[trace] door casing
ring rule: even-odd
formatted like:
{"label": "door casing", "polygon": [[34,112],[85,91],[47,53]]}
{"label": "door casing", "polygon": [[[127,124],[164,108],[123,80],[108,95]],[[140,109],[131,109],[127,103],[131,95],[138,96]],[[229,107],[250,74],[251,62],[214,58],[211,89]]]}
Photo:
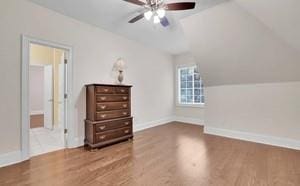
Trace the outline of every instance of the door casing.
{"label": "door casing", "polygon": [[24,35],[22,35],[22,44],[21,42],[22,50],[22,63],[21,78],[22,76],[21,85],[21,159],[22,161],[26,160],[30,158],[29,147],[29,135],[30,123],[29,100],[29,76],[30,54],[30,44],[36,44],[45,46],[64,50],[68,62],[66,71],[67,73],[67,77],[66,84],[67,84],[65,92],[68,96],[64,101],[65,103],[65,125],[68,132],[66,136],[66,148],[75,147],[74,141],[76,141],[74,134],[73,109],[72,91],[73,73],[72,52],[73,50],[71,46],[66,45],[40,39]]}

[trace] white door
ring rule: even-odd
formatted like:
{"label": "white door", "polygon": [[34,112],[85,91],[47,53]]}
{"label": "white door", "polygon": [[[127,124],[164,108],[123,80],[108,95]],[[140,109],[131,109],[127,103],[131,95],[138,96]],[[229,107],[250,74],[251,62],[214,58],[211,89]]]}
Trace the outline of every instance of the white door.
{"label": "white door", "polygon": [[51,65],[47,65],[45,66],[44,67],[44,127],[48,129],[53,129],[53,66]]}
{"label": "white door", "polygon": [[60,63],[62,64],[59,64],[59,125],[58,127],[62,129],[64,129],[64,114],[65,110],[64,105],[64,96],[65,90],[64,92],[65,86],[65,82],[64,78],[65,80],[64,69],[64,63]]}
{"label": "white door", "polygon": [[67,54],[65,51],[61,59],[61,63],[59,65],[59,88],[60,106],[60,125],[64,130],[64,138],[65,146],[67,146],[68,144],[67,138],[68,140],[67,134],[68,136],[67,129],[68,129],[67,122],[67,97],[64,95],[67,95],[67,60],[66,58]]}

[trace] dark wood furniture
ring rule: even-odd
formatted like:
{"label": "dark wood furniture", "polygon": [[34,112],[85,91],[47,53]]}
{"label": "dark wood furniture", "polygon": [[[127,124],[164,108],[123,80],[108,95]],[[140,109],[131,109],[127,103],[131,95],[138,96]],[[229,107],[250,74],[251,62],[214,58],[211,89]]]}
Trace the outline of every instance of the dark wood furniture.
{"label": "dark wood furniture", "polygon": [[119,85],[97,84],[90,84],[86,86],[86,109],[85,132],[85,144],[93,148],[101,147],[110,144],[129,139],[133,137],[132,127],[131,106],[131,86],[127,85]]}

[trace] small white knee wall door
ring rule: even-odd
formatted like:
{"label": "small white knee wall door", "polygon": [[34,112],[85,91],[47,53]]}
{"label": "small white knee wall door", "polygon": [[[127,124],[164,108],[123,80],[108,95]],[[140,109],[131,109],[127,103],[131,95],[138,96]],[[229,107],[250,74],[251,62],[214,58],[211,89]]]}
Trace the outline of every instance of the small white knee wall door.
{"label": "small white knee wall door", "polygon": [[53,66],[51,65],[48,65],[44,66],[44,106],[44,127],[48,129],[53,129]]}

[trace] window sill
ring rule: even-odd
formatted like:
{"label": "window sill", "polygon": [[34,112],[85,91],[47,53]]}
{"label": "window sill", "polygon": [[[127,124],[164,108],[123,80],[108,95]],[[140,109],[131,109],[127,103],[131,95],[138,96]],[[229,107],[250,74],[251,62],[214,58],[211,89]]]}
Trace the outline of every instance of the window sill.
{"label": "window sill", "polygon": [[176,106],[179,107],[184,107],[199,108],[204,108],[205,106],[204,102],[203,104],[181,104],[177,103]]}

